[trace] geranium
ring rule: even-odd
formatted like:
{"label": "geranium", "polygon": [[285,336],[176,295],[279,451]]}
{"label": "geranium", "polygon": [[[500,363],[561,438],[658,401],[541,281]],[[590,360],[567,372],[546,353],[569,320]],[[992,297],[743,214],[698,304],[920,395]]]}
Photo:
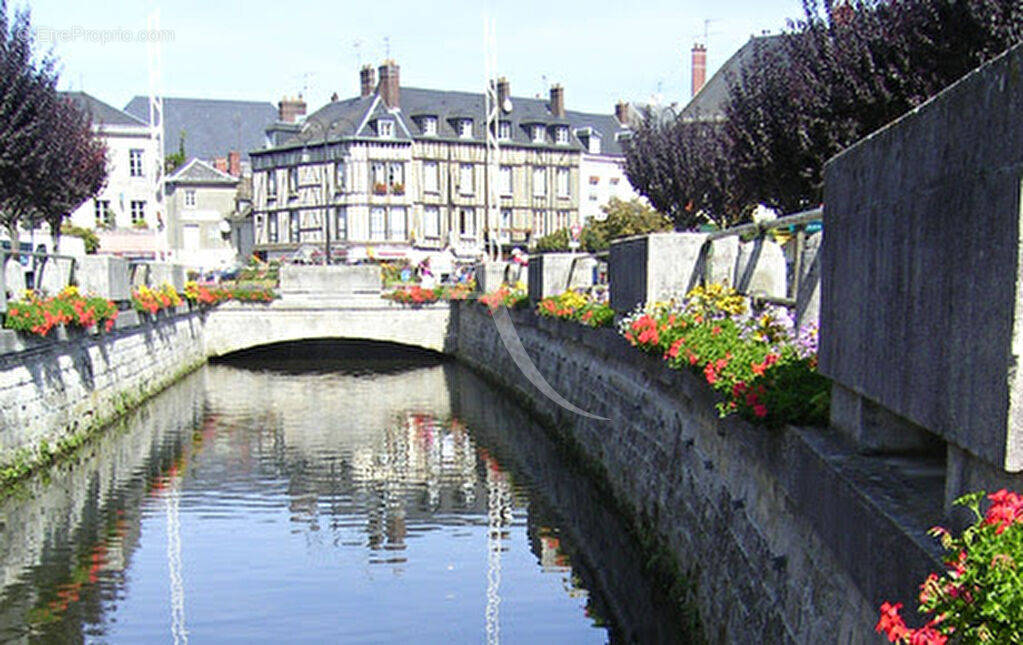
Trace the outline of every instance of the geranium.
{"label": "geranium", "polygon": [[503,284],[494,291],[480,296],[478,301],[492,311],[501,306],[508,308],[514,308],[527,301],[527,293],[525,287],[520,281],[513,285]]}
{"label": "geranium", "polygon": [[57,325],[70,325],[86,328],[102,324],[104,329],[110,330],[119,315],[116,304],[105,298],[91,294],[83,296],[77,287],[71,286],[62,290],[56,297],[48,298],[36,291],[26,291],[21,300],[10,302],[4,324],[6,328],[32,333],[41,336],[46,336]]}
{"label": "geranium", "polygon": [[957,642],[1023,643],[1023,623],[1018,619],[1023,613],[1023,585],[1020,567],[1023,562],[1023,496],[1004,489],[986,496],[991,505],[982,514],[979,507],[986,494],[980,491],[963,497],[955,502],[972,510],[976,521],[957,538],[941,527],[932,528],[930,533],[940,539],[946,553],[944,574],[931,573],[920,586],[919,611],[932,617],[925,625],[916,629],[908,627],[900,614],[901,604],[882,603],[876,631],[885,635],[889,641],[910,644],[945,644],[953,635]]}

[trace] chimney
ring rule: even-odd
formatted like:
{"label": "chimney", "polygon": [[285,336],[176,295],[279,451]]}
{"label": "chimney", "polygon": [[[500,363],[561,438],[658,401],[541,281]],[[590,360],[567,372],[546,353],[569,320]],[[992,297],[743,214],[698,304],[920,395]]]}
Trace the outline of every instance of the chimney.
{"label": "chimney", "polygon": [[624,101],[619,101],[615,106],[615,116],[621,125],[625,126],[629,126],[629,103]]}
{"label": "chimney", "polygon": [[706,47],[699,43],[693,45],[691,53],[692,79],[692,95],[695,96],[705,84],[706,80]]}
{"label": "chimney", "polygon": [[373,67],[367,64],[362,67],[360,71],[360,97],[366,97],[373,93],[376,83],[375,73]]}
{"label": "chimney", "polygon": [[500,77],[497,82],[497,93],[498,105],[503,112],[506,101],[510,98],[510,83],[506,77]]}
{"label": "chimney", "polygon": [[389,109],[398,108],[400,101],[399,66],[392,60],[387,60],[378,68],[379,78],[379,93],[385,104]]}
{"label": "chimney", "polygon": [[564,96],[564,92],[563,87],[559,84],[555,84],[550,89],[550,110],[553,116],[561,118],[565,117]]}
{"label": "chimney", "polygon": [[298,98],[283,97],[278,105],[279,111],[279,120],[282,122],[293,123],[297,121],[299,117],[305,117],[307,107],[305,102],[299,94]]}
{"label": "chimney", "polygon": [[224,157],[218,157],[214,159],[214,163],[213,165],[216,170],[226,173],[227,171],[227,159]]}
{"label": "chimney", "polygon": [[240,155],[240,151],[233,150],[229,152],[227,162],[229,174],[235,177],[241,177]]}

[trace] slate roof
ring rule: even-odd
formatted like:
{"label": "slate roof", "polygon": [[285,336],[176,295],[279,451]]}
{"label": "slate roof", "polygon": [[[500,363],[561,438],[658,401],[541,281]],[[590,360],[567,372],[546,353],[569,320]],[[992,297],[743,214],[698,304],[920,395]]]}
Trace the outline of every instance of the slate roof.
{"label": "slate roof", "polygon": [[139,126],[148,127],[148,115],[144,120],[113,107],[84,92],[77,91],[59,92],[59,94],[72,100],[79,108],[90,116],[94,125]]}
{"label": "slate roof", "polygon": [[[389,112],[377,94],[332,102],[307,117],[301,134],[286,139],[277,149],[295,147],[322,141],[324,129],[329,129],[331,141],[354,137],[376,137],[375,123],[378,118],[385,117],[396,120],[393,141],[430,140],[466,141],[458,136],[458,119],[469,118],[473,120],[473,141],[484,142],[484,95],[479,93],[400,87],[400,111]],[[568,149],[579,149],[585,147],[575,132],[590,127],[602,136],[601,154],[624,155],[616,134],[627,131],[612,114],[598,114],[566,110],[565,117],[556,117],[550,112],[548,100],[511,96],[512,110],[507,113],[502,111],[499,118],[511,122],[512,143],[522,146],[562,147]],[[545,144],[534,144],[529,129],[530,124],[542,124],[546,126],[567,125],[570,131],[569,146],[555,146],[550,140]],[[423,134],[423,119],[426,115],[437,118],[437,136]]]}
{"label": "slate roof", "polygon": [[[231,149],[241,151],[242,159],[249,160],[249,151],[264,147],[266,126],[275,121],[279,115],[276,108],[271,102],[182,98],[163,98],[164,123],[164,145],[167,152],[177,151],[181,131],[185,132],[185,158],[194,157],[207,160],[226,156]],[[135,96],[125,108],[126,112],[147,120],[149,111],[148,96]]]}
{"label": "slate roof", "polygon": [[752,37],[722,65],[683,109],[679,115],[682,119],[695,120],[721,120],[725,118],[725,109],[730,97],[730,85],[734,79],[738,79],[745,67],[752,64],[758,51],[770,54],[783,51],[783,35],[778,35]]}
{"label": "slate roof", "polygon": [[239,183],[239,178],[220,171],[198,158],[193,158],[165,179],[167,183],[176,184],[226,184],[235,185]]}

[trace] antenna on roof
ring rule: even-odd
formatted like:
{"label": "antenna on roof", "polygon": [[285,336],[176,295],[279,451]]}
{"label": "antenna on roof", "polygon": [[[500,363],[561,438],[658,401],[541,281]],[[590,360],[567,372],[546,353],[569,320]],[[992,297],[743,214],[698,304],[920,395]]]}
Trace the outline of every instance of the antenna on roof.
{"label": "antenna on roof", "polygon": [[705,46],[708,44],[709,36],[718,34],[720,32],[712,32],[709,26],[713,23],[720,22],[720,19],[704,19],[703,24],[703,29],[702,34],[696,34],[693,38],[696,42]]}
{"label": "antenna on roof", "polygon": [[355,39],[352,46],[356,56],[358,65],[361,68],[363,61],[361,48],[364,42],[360,39]]}
{"label": "antenna on roof", "polygon": [[385,50],[385,60],[390,60],[391,56],[390,51],[390,39],[388,35],[383,38]]}

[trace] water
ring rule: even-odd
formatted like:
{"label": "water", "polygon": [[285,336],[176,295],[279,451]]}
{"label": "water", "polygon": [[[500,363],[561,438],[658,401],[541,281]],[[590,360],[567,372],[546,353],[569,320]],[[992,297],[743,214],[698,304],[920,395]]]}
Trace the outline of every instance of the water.
{"label": "water", "polygon": [[286,361],[265,354],[238,363],[207,366],[158,397],[92,445],[75,462],[61,466],[0,505],[0,642],[432,642],[583,643],[683,640],[671,607],[644,577],[636,547],[592,485],[567,462],[525,413],[463,368],[407,356],[398,360],[355,360],[313,352],[317,357]]}

